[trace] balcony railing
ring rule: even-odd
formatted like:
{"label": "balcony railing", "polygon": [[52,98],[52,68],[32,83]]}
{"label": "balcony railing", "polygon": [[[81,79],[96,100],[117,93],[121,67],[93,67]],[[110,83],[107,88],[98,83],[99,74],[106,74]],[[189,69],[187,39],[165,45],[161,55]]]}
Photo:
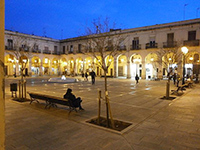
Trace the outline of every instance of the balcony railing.
{"label": "balcony railing", "polygon": [[60,52],[56,51],[55,51],[51,53],[55,55],[60,55]]}
{"label": "balcony railing", "polygon": [[177,42],[175,41],[171,42],[163,42],[163,48],[172,48],[177,47]]}
{"label": "balcony railing", "polygon": [[118,46],[118,50],[126,50],[126,45],[120,45],[122,46]]}
{"label": "balcony railing", "polygon": [[49,50],[43,50],[43,54],[51,54],[51,51]]}
{"label": "balcony railing", "polygon": [[41,50],[39,49],[32,49],[32,52],[35,53],[41,53]]}
{"label": "balcony railing", "polygon": [[130,45],[130,50],[140,50],[141,48],[141,44],[136,44],[138,45]]}
{"label": "balcony railing", "polygon": [[74,54],[74,52],[73,51],[69,51],[68,54]]}
{"label": "balcony railing", "polygon": [[200,40],[196,40],[188,41],[189,40],[183,42],[184,47],[185,46],[199,46],[200,44]]}
{"label": "balcony railing", "polygon": [[29,47],[20,47],[19,50],[21,51],[28,52],[29,51]]}
{"label": "balcony railing", "polygon": [[157,44],[158,45],[159,44],[155,43],[146,43],[146,49],[153,48],[158,48]]}
{"label": "balcony railing", "polygon": [[13,46],[5,46],[5,50],[15,50]]}

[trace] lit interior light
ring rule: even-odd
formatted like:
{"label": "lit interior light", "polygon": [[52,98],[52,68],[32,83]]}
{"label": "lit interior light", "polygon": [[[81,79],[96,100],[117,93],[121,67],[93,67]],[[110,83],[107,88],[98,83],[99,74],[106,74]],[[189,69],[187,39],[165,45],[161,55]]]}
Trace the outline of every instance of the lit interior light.
{"label": "lit interior light", "polygon": [[26,63],[28,61],[25,59],[23,59],[23,62]]}
{"label": "lit interior light", "polygon": [[154,58],[149,59],[152,61],[154,61]]}
{"label": "lit interior light", "polygon": [[35,60],[35,62],[36,64],[37,60]]}
{"label": "lit interior light", "polygon": [[169,62],[170,61],[173,59],[169,58]]}
{"label": "lit interior light", "polygon": [[188,58],[191,60],[193,60],[193,57]]}
{"label": "lit interior light", "polygon": [[182,52],[185,54],[189,53],[188,52],[188,48],[184,46],[184,47],[181,48]]}
{"label": "lit interior light", "polygon": [[56,64],[56,61],[53,62]]}
{"label": "lit interior light", "polygon": [[71,63],[73,63],[73,60],[71,60]]}
{"label": "lit interior light", "polygon": [[63,62],[64,65],[67,65],[67,62]]}
{"label": "lit interior light", "polygon": [[45,63],[48,63],[48,59],[46,57],[45,59]]}
{"label": "lit interior light", "polygon": [[109,59],[109,63],[110,62],[113,60]]}
{"label": "lit interior light", "polygon": [[90,63],[90,60],[88,60],[88,63]]}
{"label": "lit interior light", "polygon": [[121,59],[121,62],[124,62],[124,59]]}

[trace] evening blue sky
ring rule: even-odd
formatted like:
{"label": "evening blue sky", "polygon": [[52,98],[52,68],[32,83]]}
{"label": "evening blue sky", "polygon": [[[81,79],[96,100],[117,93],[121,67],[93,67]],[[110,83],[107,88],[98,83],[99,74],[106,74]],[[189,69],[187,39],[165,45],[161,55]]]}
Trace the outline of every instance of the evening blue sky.
{"label": "evening blue sky", "polygon": [[50,37],[56,39],[63,39],[80,36],[84,35],[86,27],[91,26],[91,22],[99,17],[103,18],[107,17],[110,18],[110,22],[116,22],[116,28],[126,29],[151,25],[166,23],[185,20],[199,18],[200,16],[200,0],[5,0],[5,29],[24,33]]}

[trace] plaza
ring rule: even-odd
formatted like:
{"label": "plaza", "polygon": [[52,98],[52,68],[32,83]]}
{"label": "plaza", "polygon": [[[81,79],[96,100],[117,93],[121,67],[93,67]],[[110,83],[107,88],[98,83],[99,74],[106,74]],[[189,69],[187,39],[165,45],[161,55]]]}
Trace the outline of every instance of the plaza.
{"label": "plaza", "polygon": [[[108,90],[113,118],[132,123],[132,125],[126,130],[118,133],[113,131],[88,124],[86,121],[97,116],[98,106],[98,90],[104,91],[104,79],[97,77],[95,85],[91,85],[91,79],[87,82],[80,79],[80,81],[75,83],[52,83],[46,82],[50,77],[39,77],[35,78],[31,77],[27,77],[27,91],[56,96],[61,97],[65,94],[67,88],[71,88],[76,96],[80,96],[83,100],[82,106],[86,111],[73,112],[69,115],[69,110],[67,107],[58,105],[58,108],[44,109],[44,103],[32,103],[30,106],[29,102],[20,103],[11,99],[10,87],[10,83],[17,83],[19,78],[10,77],[5,80],[6,85],[5,90],[6,95],[5,99],[6,109],[5,113],[6,123],[6,150],[39,150],[37,149],[68,150],[99,150],[103,149],[108,150],[158,150],[179,149],[183,150],[187,149],[200,149],[200,119],[199,84],[195,84],[193,88],[188,88],[181,96],[172,95],[177,98],[173,100],[165,100],[159,99],[165,95],[165,90],[166,80],[155,81],[149,80],[140,80],[138,85],[134,80],[130,79],[108,78]],[[102,116],[105,116],[105,101],[102,101]],[[171,81],[171,89],[177,89]]]}

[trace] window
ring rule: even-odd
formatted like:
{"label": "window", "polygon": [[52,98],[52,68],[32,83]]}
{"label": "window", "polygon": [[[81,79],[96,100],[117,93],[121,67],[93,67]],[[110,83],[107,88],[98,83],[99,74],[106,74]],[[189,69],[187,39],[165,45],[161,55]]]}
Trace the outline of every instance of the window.
{"label": "window", "polygon": [[57,46],[54,46],[54,53],[57,54]]}
{"label": "window", "polygon": [[39,50],[39,46],[35,43],[33,47],[34,50]]}
{"label": "window", "polygon": [[8,39],[7,42],[8,46],[7,44],[8,48],[9,49],[13,49],[13,40],[12,39]]}
{"label": "window", "polygon": [[49,49],[49,47],[45,46],[44,49],[46,51],[50,50]]}
{"label": "window", "polygon": [[188,41],[191,41],[196,40],[196,31],[189,31],[188,34]]}
{"label": "window", "polygon": [[63,54],[65,54],[65,46],[63,46]]}
{"label": "window", "polygon": [[132,49],[139,49],[139,37],[134,37],[134,40],[132,42]]}
{"label": "window", "polygon": [[78,44],[78,51],[80,54],[81,50],[82,45],[80,44]]}
{"label": "window", "polygon": [[150,37],[150,41],[149,46],[151,47],[155,47],[155,37]]}
{"label": "window", "polygon": [[173,43],[174,39],[174,33],[168,33],[167,36],[167,43],[171,43],[169,44]]}
{"label": "window", "polygon": [[70,51],[72,54],[73,50],[73,45],[70,45]]}

